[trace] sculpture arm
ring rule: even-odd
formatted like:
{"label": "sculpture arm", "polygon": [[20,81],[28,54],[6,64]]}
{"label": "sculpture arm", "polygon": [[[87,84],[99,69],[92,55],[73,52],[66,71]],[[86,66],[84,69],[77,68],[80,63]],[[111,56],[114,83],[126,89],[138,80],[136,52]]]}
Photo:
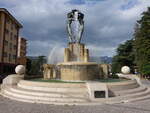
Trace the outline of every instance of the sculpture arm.
{"label": "sculpture arm", "polygon": [[71,19],[68,19],[67,24],[67,30],[69,37],[69,41],[72,42],[73,42],[72,35],[71,25],[72,21]]}
{"label": "sculpture arm", "polygon": [[78,39],[78,43],[80,43],[83,33],[84,29],[84,22],[85,21],[81,20],[78,22],[80,23],[79,32]]}

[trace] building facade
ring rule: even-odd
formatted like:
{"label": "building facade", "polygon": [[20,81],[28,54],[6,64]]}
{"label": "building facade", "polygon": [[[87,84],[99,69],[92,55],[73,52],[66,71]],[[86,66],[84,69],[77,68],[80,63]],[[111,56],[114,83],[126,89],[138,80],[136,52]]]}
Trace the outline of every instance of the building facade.
{"label": "building facade", "polygon": [[26,55],[27,41],[25,38],[21,37],[19,37],[18,40],[18,57],[25,57]]}
{"label": "building facade", "polygon": [[17,53],[18,60],[17,58],[18,64],[25,65],[26,65],[27,60],[26,55],[27,51],[26,53],[27,45],[27,40],[24,38],[23,37],[19,37],[18,40],[18,55]]}
{"label": "building facade", "polygon": [[6,9],[2,8],[0,8],[0,73],[9,73],[13,72],[14,68],[17,64],[18,45],[18,41],[19,33],[20,28],[22,28],[22,25],[9,13]]}

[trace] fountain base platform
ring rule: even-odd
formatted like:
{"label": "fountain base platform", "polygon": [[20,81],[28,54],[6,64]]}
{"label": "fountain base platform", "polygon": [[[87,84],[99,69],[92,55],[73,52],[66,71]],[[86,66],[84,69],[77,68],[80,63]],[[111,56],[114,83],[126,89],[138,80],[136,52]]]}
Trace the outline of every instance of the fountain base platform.
{"label": "fountain base platform", "polygon": [[98,67],[97,63],[93,62],[62,62],[64,63],[60,63],[57,65],[61,68],[60,69],[61,80],[76,81],[81,81],[92,80],[99,79],[99,74]]}

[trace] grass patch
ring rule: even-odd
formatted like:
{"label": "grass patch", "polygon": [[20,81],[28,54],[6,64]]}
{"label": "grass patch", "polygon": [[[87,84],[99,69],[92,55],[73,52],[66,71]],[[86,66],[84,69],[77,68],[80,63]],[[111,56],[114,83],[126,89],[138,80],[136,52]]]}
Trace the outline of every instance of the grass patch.
{"label": "grass patch", "polygon": [[39,78],[35,79],[30,79],[30,81],[34,81],[37,82],[35,81],[40,82],[44,82],[57,83],[86,83],[84,82],[80,81],[82,82],[69,81],[64,81],[60,80],[50,79],[46,80],[42,78]]}
{"label": "grass patch", "polygon": [[[31,79],[28,81],[42,82],[56,83],[85,83],[85,81],[78,81],[80,82],[72,81],[64,81],[60,80],[50,79],[46,80],[42,78],[37,78],[35,79]],[[111,82],[119,82],[126,81],[126,79],[117,79],[107,78],[109,79],[104,79],[96,80],[100,82],[106,82],[104,83]]]}
{"label": "grass patch", "polygon": [[97,81],[104,82],[119,82],[126,81],[126,79],[114,79],[108,78],[110,79],[102,79]]}

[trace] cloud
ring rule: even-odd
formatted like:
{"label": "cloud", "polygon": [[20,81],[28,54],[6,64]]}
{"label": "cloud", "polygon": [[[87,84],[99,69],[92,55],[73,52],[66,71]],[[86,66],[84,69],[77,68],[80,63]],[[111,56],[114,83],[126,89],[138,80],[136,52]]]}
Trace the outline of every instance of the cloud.
{"label": "cloud", "polygon": [[113,56],[115,53],[115,48],[113,47],[106,47],[104,48],[103,46],[91,45],[93,44],[87,46],[87,48],[88,48],[90,52],[90,56]]}
{"label": "cloud", "polygon": [[56,44],[61,45],[61,47],[66,47],[68,40],[68,36],[66,32],[66,14],[70,11],[75,8],[81,10],[85,15],[85,28],[84,35],[82,41],[84,43],[90,48],[90,53],[96,56],[100,55],[104,56],[106,55],[111,56],[115,54],[115,48],[121,43],[128,39],[132,39],[133,29],[137,19],[138,20],[141,16],[141,13],[146,10],[147,6],[150,6],[150,1],[146,0],[135,0],[133,3],[133,0],[104,0],[100,1],[96,0],[92,3],[92,0],[22,0],[6,0],[4,1],[0,1],[0,7],[5,7],[22,23],[24,27],[21,31],[21,36],[28,38],[28,55],[48,55],[50,51],[54,48]]}
{"label": "cloud", "polygon": [[123,10],[127,10],[132,8],[138,4],[139,4],[139,1],[137,0],[127,0],[124,2],[126,3],[122,5],[121,8]]}

